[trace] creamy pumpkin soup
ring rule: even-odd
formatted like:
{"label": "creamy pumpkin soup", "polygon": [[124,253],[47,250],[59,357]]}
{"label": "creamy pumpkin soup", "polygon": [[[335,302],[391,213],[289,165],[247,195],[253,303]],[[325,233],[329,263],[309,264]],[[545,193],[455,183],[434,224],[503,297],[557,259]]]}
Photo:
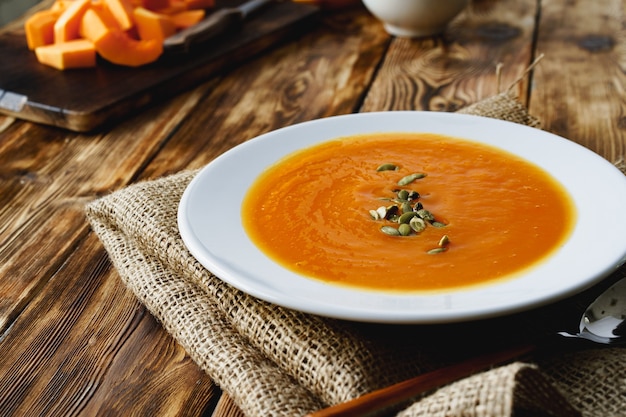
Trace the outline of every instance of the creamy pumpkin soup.
{"label": "creamy pumpkin soup", "polygon": [[542,260],[562,244],[571,231],[575,216],[573,204],[564,189],[549,175],[534,164],[499,149],[475,142],[433,134],[390,133],[349,137],[330,141],[291,154],[265,171],[247,192],[241,210],[243,224],[252,241],[272,259],[299,274],[326,282],[369,289],[395,291],[423,291],[448,289],[487,283],[494,280],[509,278]]}

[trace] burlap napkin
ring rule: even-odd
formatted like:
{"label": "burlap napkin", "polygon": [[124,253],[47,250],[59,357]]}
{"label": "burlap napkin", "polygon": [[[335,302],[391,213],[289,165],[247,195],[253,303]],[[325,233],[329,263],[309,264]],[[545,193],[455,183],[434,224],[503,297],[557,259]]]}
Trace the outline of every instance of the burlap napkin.
{"label": "burlap napkin", "polygon": [[[182,172],[165,178],[136,184],[90,203],[85,210],[93,228],[102,241],[122,279],[196,362],[235,402],[247,416],[297,416],[356,397],[370,391],[482,351],[522,340],[530,334],[549,333],[563,325],[563,313],[554,321],[550,307],[516,316],[459,325],[413,326],[362,324],[322,318],[279,307],[256,299],[225,284],[200,265],[186,250],[177,230],[177,207],[182,194],[195,172]],[[559,347],[546,350],[540,355],[483,372],[424,395],[401,412],[400,416],[518,416],[522,415],[587,416],[623,415],[626,402],[626,349],[589,347],[572,349]],[[504,119],[533,126],[539,124],[508,92],[468,107],[462,112]]]}

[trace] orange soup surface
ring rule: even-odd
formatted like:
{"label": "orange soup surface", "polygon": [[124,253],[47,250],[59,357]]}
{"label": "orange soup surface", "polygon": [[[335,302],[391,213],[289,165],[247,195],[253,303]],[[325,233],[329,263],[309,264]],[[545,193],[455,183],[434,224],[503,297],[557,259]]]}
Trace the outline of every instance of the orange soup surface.
{"label": "orange soup surface", "polygon": [[[566,240],[573,227],[575,211],[569,195],[549,174],[528,161],[494,147],[466,140],[433,134],[386,133],[350,137],[329,141],[291,154],[266,170],[255,182],[245,196],[241,213],[244,228],[253,242],[272,259],[298,274],[338,285],[395,292],[445,290],[487,283],[499,279],[511,278],[544,259]],[[411,229],[409,236],[393,236],[380,231],[383,226],[398,228],[397,217],[375,219],[371,210],[409,202],[415,212],[417,202],[434,216],[434,221],[425,221],[425,229],[418,233]],[[399,186],[399,179],[414,173],[423,173],[427,176]],[[415,191],[410,201],[399,199],[400,190]],[[387,162],[398,169],[378,171],[377,167]],[[445,234],[448,242],[440,242]]]}

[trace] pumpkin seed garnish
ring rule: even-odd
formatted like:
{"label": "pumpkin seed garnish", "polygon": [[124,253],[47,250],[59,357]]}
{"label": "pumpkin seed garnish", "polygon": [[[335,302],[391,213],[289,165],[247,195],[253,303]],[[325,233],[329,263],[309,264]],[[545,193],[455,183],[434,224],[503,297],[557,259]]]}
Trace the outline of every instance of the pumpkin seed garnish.
{"label": "pumpkin seed garnish", "polygon": [[397,185],[401,186],[405,186],[409,184],[418,179],[424,178],[427,175],[423,173],[414,173],[404,177],[397,182]]}
{"label": "pumpkin seed garnish", "polygon": [[409,226],[417,233],[419,233],[426,229],[426,224],[424,220],[417,216],[415,216],[411,218],[409,222]]}
{"label": "pumpkin seed garnish", "polygon": [[418,216],[427,221],[434,221],[434,217],[431,212],[425,209],[421,209],[416,212]]}
{"label": "pumpkin seed garnish", "polygon": [[398,166],[392,163],[385,163],[379,166],[378,165],[377,171],[379,172],[386,171],[390,171],[390,170],[394,171],[398,170]]}
{"label": "pumpkin seed garnish", "polygon": [[386,215],[383,217],[387,220],[394,220],[397,216],[399,211],[399,207],[395,205],[391,205],[391,206],[386,207]]}
{"label": "pumpkin seed garnish", "polygon": [[402,205],[401,210],[402,208],[402,213],[404,213],[413,212],[413,208],[409,202],[404,202]]}
{"label": "pumpkin seed garnish", "polygon": [[400,201],[408,201],[409,191],[403,189],[399,191],[398,190],[397,196]]}
{"label": "pumpkin seed garnish", "polygon": [[398,223],[403,224],[409,224],[410,220],[418,214],[412,211],[408,211],[410,212],[406,212],[399,216],[398,221]]}
{"label": "pumpkin seed garnish", "polygon": [[410,235],[412,230],[410,226],[408,224],[402,223],[404,224],[400,224],[398,228],[398,231],[401,236],[406,236]]}
{"label": "pumpkin seed garnish", "polygon": [[391,226],[382,226],[380,230],[384,233],[391,236],[399,236],[400,234],[399,230]]}
{"label": "pumpkin seed garnish", "polygon": [[420,194],[416,191],[413,190],[409,192],[407,199],[408,201],[412,201],[416,200],[420,198]]}
{"label": "pumpkin seed garnish", "polygon": [[428,251],[427,250],[427,254],[431,255],[443,253],[443,252],[447,251],[447,248],[445,247],[438,247],[433,249],[432,249]]}
{"label": "pumpkin seed garnish", "polygon": [[[386,224],[379,229],[384,233],[391,236],[409,236],[412,234],[418,234],[425,230],[429,224],[438,228],[447,226],[444,223],[437,221],[432,213],[424,208],[422,203],[418,201],[421,197],[417,191],[398,187],[395,187],[390,190],[394,193],[394,197],[379,197],[378,200],[391,202],[393,204],[386,206],[381,206],[374,210],[369,210],[370,217],[375,220],[381,220],[389,222],[397,226]],[[397,183],[398,186],[405,187],[415,181],[428,175],[424,173],[413,173],[400,179]],[[445,235],[439,240],[438,247],[428,251],[429,255],[444,252],[448,249],[449,237]],[[396,164],[390,163],[386,163],[378,166],[377,171],[396,171],[400,169]]]}

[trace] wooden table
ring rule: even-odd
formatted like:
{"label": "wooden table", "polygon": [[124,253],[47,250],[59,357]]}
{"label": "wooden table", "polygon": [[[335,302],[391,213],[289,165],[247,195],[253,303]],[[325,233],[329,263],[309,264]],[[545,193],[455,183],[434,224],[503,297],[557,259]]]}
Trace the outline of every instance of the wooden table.
{"label": "wooden table", "polygon": [[[0,115],[0,393],[0,415],[237,415],[241,414],[121,283],[101,244],[86,222],[83,209],[86,202],[135,182],[203,166],[224,151],[263,132],[311,119],[354,112],[408,109],[452,111],[492,95],[514,82],[540,53],[546,57],[514,87],[532,114],[540,118],[544,129],[574,140],[614,162],[626,153],[626,65],[625,4],[623,0],[572,1],[562,0],[476,0],[441,37],[417,40],[391,38],[361,6],[325,13],[311,30],[185,92],[95,133],[76,133]],[[502,63],[500,78],[495,70]]]}

